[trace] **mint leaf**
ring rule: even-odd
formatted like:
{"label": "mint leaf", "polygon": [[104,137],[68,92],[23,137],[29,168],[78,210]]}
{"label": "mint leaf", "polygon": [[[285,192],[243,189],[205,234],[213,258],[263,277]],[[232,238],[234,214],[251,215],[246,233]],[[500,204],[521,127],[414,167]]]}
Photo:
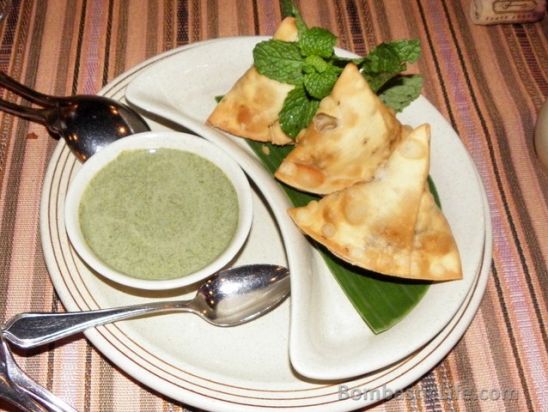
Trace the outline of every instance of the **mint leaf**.
{"label": "mint leaf", "polygon": [[339,73],[331,70],[328,70],[321,73],[316,72],[307,74],[305,74],[304,79],[304,86],[309,95],[315,98],[320,100],[329,95],[335,83],[338,79]]}
{"label": "mint leaf", "polygon": [[420,55],[420,42],[415,39],[413,40],[405,40],[382,43],[375,48],[366,56],[355,62],[368,72],[376,73],[406,70],[406,63],[416,62]]}
{"label": "mint leaf", "polygon": [[303,86],[297,86],[289,92],[284,102],[282,109],[279,114],[279,120],[282,131],[292,138],[295,138],[301,130],[307,127],[318,108],[319,104],[319,100],[311,100],[308,96]]}
{"label": "mint leaf", "polygon": [[405,62],[412,63],[416,62],[420,56],[421,51],[420,42],[416,38],[411,40],[406,40],[394,41],[386,44],[394,50],[398,55],[400,59]]}
{"label": "mint leaf", "polygon": [[304,56],[308,56],[315,55],[323,57],[332,57],[337,38],[332,33],[325,29],[317,27],[313,27],[303,32],[299,37],[298,44]]}
{"label": "mint leaf", "polygon": [[412,75],[408,76],[398,76],[389,82],[379,96],[384,103],[396,111],[401,111],[420,95],[423,84],[423,78],[419,75]]}
{"label": "mint leaf", "polygon": [[304,73],[311,73],[315,72],[322,73],[330,68],[331,65],[319,56],[313,55],[306,57],[303,68]]}
{"label": "mint leaf", "polygon": [[387,43],[383,43],[378,46],[366,56],[358,63],[362,72],[372,89],[376,92],[380,90],[388,81],[407,68],[407,63],[411,63],[416,61],[420,54],[420,43],[416,40],[403,40]]}
{"label": "mint leaf", "polygon": [[395,49],[384,42],[378,46],[364,58],[362,66],[363,71],[367,73],[386,73],[399,72],[405,69],[405,65]]}
{"label": "mint leaf", "polygon": [[371,73],[362,72],[363,77],[364,76],[372,90],[377,93],[385,84],[400,72]]}
{"label": "mint leaf", "polygon": [[291,42],[287,42],[274,39],[258,43],[253,50],[254,64],[259,73],[274,80],[284,83],[296,85],[301,84],[303,80],[303,75],[302,71],[304,60],[301,55],[297,43]]}

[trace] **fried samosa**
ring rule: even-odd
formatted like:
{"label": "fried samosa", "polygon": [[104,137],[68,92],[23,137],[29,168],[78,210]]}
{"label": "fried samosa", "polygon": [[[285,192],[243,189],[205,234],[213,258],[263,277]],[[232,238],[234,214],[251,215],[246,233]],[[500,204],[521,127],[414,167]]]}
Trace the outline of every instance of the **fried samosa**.
{"label": "fried samosa", "polygon": [[275,175],[279,180],[297,189],[316,194],[328,194],[350,186],[355,183],[370,180],[379,166],[387,159],[402,136],[403,128],[392,110],[385,106],[376,94],[372,91],[367,82],[354,64],[348,64],[339,77],[330,95],[323,99],[313,120],[302,135],[298,139],[295,147],[282,162]]}
{"label": "fried samosa", "polygon": [[[262,75],[252,66],[234,85],[218,104],[207,120],[211,125],[234,135],[262,142],[271,142],[278,145],[292,144],[293,140],[282,131],[278,119],[286,96],[295,86],[282,83]],[[298,41],[298,32],[294,17],[287,17],[281,23],[274,36],[275,39],[289,42]]]}
{"label": "fried samosa", "polygon": [[457,249],[447,222],[432,200],[426,181],[429,168],[429,147],[430,129],[428,125],[422,125],[415,129],[399,143],[385,164],[379,168],[371,181],[358,183],[340,191],[326,196],[318,201],[313,201],[304,207],[290,209],[289,214],[302,231],[326,247],[337,256],[354,265],[383,274],[405,278],[436,280],[460,279],[460,262]]}

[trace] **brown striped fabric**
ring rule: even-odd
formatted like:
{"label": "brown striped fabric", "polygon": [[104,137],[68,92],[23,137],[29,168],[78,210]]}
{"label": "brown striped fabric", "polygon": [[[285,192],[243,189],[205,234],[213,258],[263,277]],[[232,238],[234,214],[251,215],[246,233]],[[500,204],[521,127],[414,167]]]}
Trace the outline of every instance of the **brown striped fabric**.
{"label": "brown striped fabric", "polygon": [[[296,2],[309,26],[323,26],[338,35],[338,45],[362,55],[380,42],[404,38],[420,38],[423,56],[411,69],[425,76],[424,95],[435,105],[456,130],[473,159],[486,189],[493,227],[493,256],[491,274],[480,309],[464,336],[437,366],[397,397],[374,405],[373,411],[547,411],[548,399],[547,301],[548,291],[548,168],[543,168],[534,151],[533,138],[538,111],[548,96],[548,18],[536,23],[483,26],[473,25],[469,13],[470,0],[302,0]],[[12,0],[8,15],[0,24],[0,69],[35,89],[52,94],[96,93],[111,80],[150,57],[182,45],[218,37],[272,34],[281,18],[281,7],[275,0]],[[51,283],[42,250],[39,228],[40,197],[47,166],[57,142],[40,126],[0,112],[0,321],[24,311],[63,311],[63,307]],[[20,365],[32,376],[81,411],[172,411],[192,409],[145,387],[112,364],[85,340],[76,338],[34,353],[16,353]],[[15,100],[14,94],[1,90],[2,98]],[[13,410],[9,405],[0,401],[1,410]]]}

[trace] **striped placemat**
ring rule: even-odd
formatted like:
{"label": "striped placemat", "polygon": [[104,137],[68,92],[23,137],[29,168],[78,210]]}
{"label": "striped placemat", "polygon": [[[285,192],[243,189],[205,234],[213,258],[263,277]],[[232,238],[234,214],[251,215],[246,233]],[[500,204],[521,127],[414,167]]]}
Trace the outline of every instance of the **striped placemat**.
{"label": "striped placemat", "polygon": [[[478,410],[541,411],[548,405],[546,373],[548,369],[547,341],[548,170],[543,169],[534,152],[533,135],[538,111],[548,95],[548,22],[483,26],[473,24],[469,12],[470,1],[408,0],[302,0],[296,2],[309,25],[326,27],[339,37],[339,46],[361,54],[383,41],[407,38],[420,38],[424,55],[412,69],[425,77],[424,93],[452,124],[472,156],[486,188],[492,218],[494,246],[491,277],[481,307],[467,332],[451,353],[430,372],[397,397],[374,406],[374,410],[399,411]],[[226,36],[272,34],[280,19],[280,4],[269,0],[35,0],[12,0],[10,12],[0,24],[0,68],[31,87],[52,94],[95,93],[113,78],[146,59],[169,49],[201,40]],[[39,203],[46,167],[56,143],[42,127],[0,113],[0,318],[4,320],[21,311],[63,311],[50,281],[43,256],[39,230]],[[33,354],[18,354],[19,363],[32,376],[81,411],[126,411],[183,410],[187,408],[150,390],[121,372],[83,339],[74,339]],[[14,99],[13,94],[3,91],[2,98]],[[8,405],[0,402],[0,408],[11,410]]]}

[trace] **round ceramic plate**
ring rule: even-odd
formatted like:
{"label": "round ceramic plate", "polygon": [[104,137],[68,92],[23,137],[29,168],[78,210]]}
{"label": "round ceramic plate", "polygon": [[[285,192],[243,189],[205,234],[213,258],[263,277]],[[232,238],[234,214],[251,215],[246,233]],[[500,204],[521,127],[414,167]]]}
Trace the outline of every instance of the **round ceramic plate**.
{"label": "round ceramic plate", "polygon": [[[419,378],[443,358],[465,331],[481,300],[489,272],[491,253],[491,231],[482,186],[468,157],[464,161],[471,174],[463,184],[473,187],[479,194],[478,205],[481,218],[481,230],[475,262],[471,262],[465,289],[451,314],[422,336],[423,343],[409,350],[394,354],[386,350],[382,355],[383,363],[373,372],[357,377],[353,370],[344,380],[319,382],[299,375],[292,366],[288,356],[290,314],[288,302],[264,317],[241,327],[228,329],[215,328],[189,314],[176,314],[122,322],[88,331],[86,335],[96,347],[119,367],[146,385],[174,399],[203,408],[217,410],[298,409],[331,410],[350,410],[369,404],[400,390]],[[99,277],[80,261],[68,242],[63,223],[63,204],[68,185],[80,165],[61,141],[51,159],[44,185],[41,209],[41,233],[46,262],[58,294],[68,310],[82,310],[122,305],[154,299],[192,296],[193,292],[188,289],[165,293],[143,293],[119,287]],[[301,330],[295,330],[295,313],[298,317],[297,324],[303,321],[306,298],[299,283],[293,285],[294,279],[318,275],[326,289],[306,292],[315,296],[318,291],[325,294],[325,303],[336,302],[338,307],[349,306],[344,297],[301,235],[289,224],[278,206],[283,207],[287,202],[271,178],[253,170],[258,164],[247,157],[238,159],[257,187],[254,196],[254,225],[249,239],[235,264],[262,262],[289,265],[292,272],[292,320],[291,341],[300,339]],[[214,41],[176,50],[146,62],[116,79],[103,90],[103,94],[122,100],[127,86],[134,77],[146,71],[152,74],[157,64],[199,48],[206,54],[212,52],[206,48],[220,42]],[[374,337],[361,322],[364,337],[363,346],[374,345]],[[361,365],[359,370],[372,370],[370,365],[354,354],[346,357]],[[175,125],[160,124],[149,119],[153,130],[178,129]],[[357,400],[344,398],[351,390],[363,393]],[[315,319],[331,329],[333,317]],[[440,192],[444,206],[451,203],[449,193]],[[454,142],[448,150],[457,147],[460,152],[466,154],[459,142]],[[418,307],[437,289],[433,286]],[[311,369],[318,368],[318,359],[312,359]],[[330,370],[328,362],[320,371]],[[204,94],[211,92],[204,84]],[[185,126],[196,126],[193,120]],[[352,319],[355,314],[346,312]],[[339,352],[345,362],[344,352]]]}

